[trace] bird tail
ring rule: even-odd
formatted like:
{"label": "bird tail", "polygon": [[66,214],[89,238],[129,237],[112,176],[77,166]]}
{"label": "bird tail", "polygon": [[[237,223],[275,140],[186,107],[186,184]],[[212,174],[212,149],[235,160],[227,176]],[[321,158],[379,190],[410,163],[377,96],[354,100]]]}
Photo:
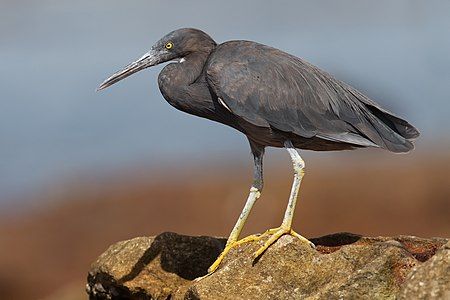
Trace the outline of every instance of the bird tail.
{"label": "bird tail", "polygon": [[380,147],[396,153],[405,153],[414,149],[413,141],[421,134],[419,132],[415,127],[405,120],[382,108],[370,100],[368,101],[362,101],[362,109],[367,122],[362,131],[372,141]]}

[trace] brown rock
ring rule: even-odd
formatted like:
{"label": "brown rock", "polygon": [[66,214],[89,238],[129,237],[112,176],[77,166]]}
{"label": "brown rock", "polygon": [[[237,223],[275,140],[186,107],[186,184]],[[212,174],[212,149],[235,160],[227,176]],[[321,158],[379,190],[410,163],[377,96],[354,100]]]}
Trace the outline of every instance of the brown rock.
{"label": "brown rock", "polygon": [[418,267],[414,267],[408,275],[404,284],[399,294],[399,299],[450,299],[450,241],[439,250],[438,250],[436,254],[427,261]]}
{"label": "brown rock", "polygon": [[[449,288],[448,274],[449,268],[448,247],[442,249],[435,255],[436,251],[446,243],[447,239],[425,239],[403,236],[392,238],[381,237],[369,238],[347,233],[335,234],[312,240],[317,246],[317,251],[290,236],[283,236],[257,261],[252,261],[252,254],[264,241],[244,244],[230,251],[220,267],[214,274],[196,281],[192,280],[205,275],[209,267],[224,247],[225,239],[218,239],[210,237],[193,237],[178,235],[174,233],[164,233],[154,238],[142,237],[113,244],[93,265],[89,273],[87,289],[90,299],[281,299],[377,299],[394,298],[399,294],[406,299],[411,299],[410,294],[417,295],[415,288],[425,281],[425,288],[421,292],[425,295],[444,295]],[[430,278],[427,274],[434,274]]]}
{"label": "brown rock", "polygon": [[141,237],[119,242],[109,247],[97,260],[91,267],[88,277],[87,291],[91,299],[120,299],[124,298],[137,299],[166,299],[175,293],[178,289],[187,285],[194,279],[207,273],[208,268],[223,249],[226,240],[209,237],[193,237],[180,235],[173,233],[164,233],[154,237]]}

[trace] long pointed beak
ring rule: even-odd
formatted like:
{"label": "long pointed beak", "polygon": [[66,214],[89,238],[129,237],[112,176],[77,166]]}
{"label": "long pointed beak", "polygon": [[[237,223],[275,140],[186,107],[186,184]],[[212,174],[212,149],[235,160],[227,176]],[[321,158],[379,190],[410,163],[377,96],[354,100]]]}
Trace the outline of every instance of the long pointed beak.
{"label": "long pointed beak", "polygon": [[105,80],[96,90],[97,91],[102,90],[127,77],[141,70],[155,65],[159,63],[158,52],[151,50],[145,54],[137,60],[129,64],[121,70],[115,73]]}

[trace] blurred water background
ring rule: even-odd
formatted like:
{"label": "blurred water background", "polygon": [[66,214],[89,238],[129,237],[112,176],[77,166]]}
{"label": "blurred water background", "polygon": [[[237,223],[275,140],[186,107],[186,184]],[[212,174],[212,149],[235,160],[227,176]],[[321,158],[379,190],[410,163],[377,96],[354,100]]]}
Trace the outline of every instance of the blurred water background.
{"label": "blurred water background", "polygon": [[[327,153],[302,152],[307,164],[307,175],[303,183],[293,227],[308,238],[345,230],[366,235],[389,235],[448,236],[450,232],[450,98],[450,1],[385,0],[297,1],[43,1],[0,0],[0,299],[84,299],[85,277],[91,262],[114,241],[171,231],[185,234],[227,236],[243,205],[251,180],[252,160],[245,136],[231,128],[179,112],[166,103],[158,91],[157,76],[162,66],[142,71],[102,92],[93,91],[103,79],[147,51],[155,41],[170,31],[182,27],[195,27],[206,31],[219,43],[232,39],[253,40],[276,47],[305,59],[354,86],[387,108],[404,117],[419,128],[422,134],[410,155],[395,155],[377,149]],[[270,149],[265,158],[265,189],[244,230],[244,235],[279,226],[292,180],[290,161],[285,151]]]}
{"label": "blurred water background", "polygon": [[160,66],[142,72],[101,93],[94,92],[95,87],[107,76],[143,53],[158,39],[169,31],[181,27],[196,27],[208,32],[218,43],[232,39],[249,39],[272,45],[310,61],[356,87],[380,103],[408,119],[423,132],[417,148],[426,148],[431,143],[448,142],[450,102],[450,3],[441,1],[253,1],[131,1],[3,1],[0,10],[0,208],[20,193],[26,193],[60,178],[88,170],[109,171],[132,164],[176,163],[185,161],[196,162],[225,158],[248,159],[247,142],[242,135],[223,126],[177,112],[165,102],[159,92],[156,80]]}

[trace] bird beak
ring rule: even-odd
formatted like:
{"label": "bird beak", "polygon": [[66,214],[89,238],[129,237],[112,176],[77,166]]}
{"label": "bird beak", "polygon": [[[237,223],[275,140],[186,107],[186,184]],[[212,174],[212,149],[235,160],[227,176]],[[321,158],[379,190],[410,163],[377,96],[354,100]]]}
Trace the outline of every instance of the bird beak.
{"label": "bird beak", "polygon": [[102,90],[127,77],[139,71],[152,66],[157,65],[160,61],[159,53],[155,50],[151,50],[145,54],[137,60],[129,64],[121,70],[115,73],[108,78],[96,89],[97,91]]}

